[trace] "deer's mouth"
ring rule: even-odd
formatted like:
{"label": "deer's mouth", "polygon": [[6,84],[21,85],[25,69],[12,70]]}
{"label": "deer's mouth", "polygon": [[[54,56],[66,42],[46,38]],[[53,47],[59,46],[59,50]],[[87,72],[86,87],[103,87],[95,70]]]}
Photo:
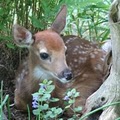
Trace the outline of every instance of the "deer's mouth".
{"label": "deer's mouth", "polygon": [[55,74],[52,74],[56,79],[63,83],[67,83],[72,81],[73,79],[72,80],[73,76],[72,74],[67,75],[69,76],[64,75],[64,76],[60,74],[59,75]]}

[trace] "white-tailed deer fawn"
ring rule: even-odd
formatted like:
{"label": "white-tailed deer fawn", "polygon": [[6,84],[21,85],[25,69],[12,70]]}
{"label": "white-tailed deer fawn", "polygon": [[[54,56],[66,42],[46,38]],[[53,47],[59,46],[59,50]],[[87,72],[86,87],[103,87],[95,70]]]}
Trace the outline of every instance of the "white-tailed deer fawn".
{"label": "white-tailed deer fawn", "polygon": [[[29,56],[27,60],[20,66],[16,79],[15,100],[15,105],[16,105],[18,109],[26,110],[27,109],[26,105],[29,104],[31,107],[32,100],[32,96],[31,94],[35,92],[39,89],[39,84],[43,79],[53,80],[55,85],[55,89],[52,95],[56,97],[60,98],[61,101],[57,104],[63,106],[63,99],[65,91],[69,88],[76,88],[80,93],[80,97],[78,97],[75,103],[76,106],[84,106],[86,100],[92,93],[98,89],[101,84],[103,80],[104,75],[103,74],[103,66],[105,53],[101,50],[98,49],[96,45],[88,41],[80,39],[79,37],[73,36],[66,36],[62,39],[59,34],[63,29],[65,27],[66,19],[66,6],[63,6],[52,25],[50,29],[39,32],[34,35],[33,35],[26,29],[18,25],[14,25],[13,30],[13,34],[15,43],[19,46],[23,47],[27,47],[29,50]],[[65,52],[67,52],[67,53],[65,57]],[[71,114],[70,110],[68,114]]]}

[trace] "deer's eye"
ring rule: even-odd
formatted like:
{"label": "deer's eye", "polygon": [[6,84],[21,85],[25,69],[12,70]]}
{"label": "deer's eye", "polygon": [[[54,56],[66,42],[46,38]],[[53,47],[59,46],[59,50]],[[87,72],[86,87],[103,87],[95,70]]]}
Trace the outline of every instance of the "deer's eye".
{"label": "deer's eye", "polygon": [[49,58],[49,54],[44,52],[39,54],[41,55],[40,56],[42,60],[45,60]]}

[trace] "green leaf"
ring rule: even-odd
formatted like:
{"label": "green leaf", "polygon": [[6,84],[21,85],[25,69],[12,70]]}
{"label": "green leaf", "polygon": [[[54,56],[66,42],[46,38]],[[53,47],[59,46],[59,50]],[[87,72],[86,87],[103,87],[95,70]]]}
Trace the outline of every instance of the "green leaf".
{"label": "green leaf", "polygon": [[67,109],[71,107],[71,103],[70,105],[65,106],[65,109]]}
{"label": "green leaf", "polygon": [[51,93],[55,88],[55,86],[53,85],[48,85],[46,91],[46,93]]}
{"label": "green leaf", "polygon": [[75,88],[71,90],[72,94],[75,94],[76,93],[76,89]]}
{"label": "green leaf", "polygon": [[52,112],[53,111],[47,111],[45,116],[44,114],[45,119],[46,118],[49,118],[51,116]]}
{"label": "green leaf", "polygon": [[60,100],[57,98],[51,98],[50,102],[56,102]]}
{"label": "green leaf", "polygon": [[57,119],[60,120],[65,120],[63,118],[59,118],[61,119]]}
{"label": "green leaf", "polygon": [[53,83],[53,81],[48,81],[47,85],[49,85]]}
{"label": "green leaf", "polygon": [[39,100],[40,102],[44,102],[50,100],[51,94],[46,93],[42,96],[41,96]]}
{"label": "green leaf", "polygon": [[76,92],[73,97],[75,98],[81,95],[80,94],[79,92],[78,92]]}
{"label": "green leaf", "polygon": [[38,92],[39,92],[39,95],[43,95],[44,94],[46,90],[42,88],[40,88]]}
{"label": "green leaf", "polygon": [[45,84],[49,83],[48,82],[47,78],[46,80],[45,78],[42,83]]}
{"label": "green leaf", "polygon": [[67,120],[76,120],[74,118],[70,118]]}
{"label": "green leaf", "polygon": [[7,43],[6,45],[8,48],[15,49],[15,48],[14,44],[10,43]]}
{"label": "green leaf", "polygon": [[33,93],[32,96],[36,98],[40,97],[39,96],[39,93],[37,92],[35,93]]}
{"label": "green leaf", "polygon": [[4,15],[4,9],[2,8],[0,8],[0,16]]}
{"label": "green leaf", "polygon": [[45,105],[39,105],[39,108],[37,108],[41,110],[39,111],[43,111],[48,109],[49,107],[49,105],[47,104],[43,104]]}
{"label": "green leaf", "polygon": [[71,104],[75,103],[75,100],[74,99],[70,99],[68,103]]}
{"label": "green leaf", "polygon": [[32,111],[34,115],[37,115],[35,116],[39,115],[41,110],[40,109],[36,109]]}
{"label": "green leaf", "polygon": [[62,108],[58,108],[54,110],[55,114],[58,115],[62,113],[63,112]]}
{"label": "green leaf", "polygon": [[104,32],[103,33],[102,37],[102,41],[107,39],[110,33],[110,30],[109,29]]}
{"label": "green leaf", "polygon": [[0,110],[3,106],[3,104],[4,106],[9,97],[9,95],[6,95],[4,99],[0,105]]}
{"label": "green leaf", "polygon": [[30,18],[34,27],[42,29],[44,28],[43,24],[41,24],[39,18],[38,20],[35,16],[31,16]]}
{"label": "green leaf", "polygon": [[120,120],[120,116],[119,118],[115,119],[116,120]]}
{"label": "green leaf", "polygon": [[49,111],[51,114],[50,113],[50,118],[55,118],[64,111],[60,108],[53,107],[52,109],[51,107],[51,112]]}
{"label": "green leaf", "polygon": [[68,91],[67,96],[72,96],[72,92],[70,91]]}
{"label": "green leaf", "polygon": [[75,110],[73,111],[77,112],[81,112],[82,111],[82,107],[79,106],[73,109]]}

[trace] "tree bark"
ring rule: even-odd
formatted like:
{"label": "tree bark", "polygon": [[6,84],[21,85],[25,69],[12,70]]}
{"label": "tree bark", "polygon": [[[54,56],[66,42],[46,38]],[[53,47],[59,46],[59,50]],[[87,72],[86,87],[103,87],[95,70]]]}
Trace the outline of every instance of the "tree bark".
{"label": "tree bark", "polygon": [[[86,102],[86,109],[85,114],[89,112],[95,108],[97,108],[101,106],[109,104],[113,102],[117,102],[120,101],[120,0],[114,0],[111,6],[109,13],[109,23],[111,35],[112,45],[112,65],[109,77],[108,77],[98,90],[89,97]],[[120,117],[120,104],[112,106],[111,106],[103,110],[102,114],[100,115],[99,120],[114,120],[119,117]]]}

